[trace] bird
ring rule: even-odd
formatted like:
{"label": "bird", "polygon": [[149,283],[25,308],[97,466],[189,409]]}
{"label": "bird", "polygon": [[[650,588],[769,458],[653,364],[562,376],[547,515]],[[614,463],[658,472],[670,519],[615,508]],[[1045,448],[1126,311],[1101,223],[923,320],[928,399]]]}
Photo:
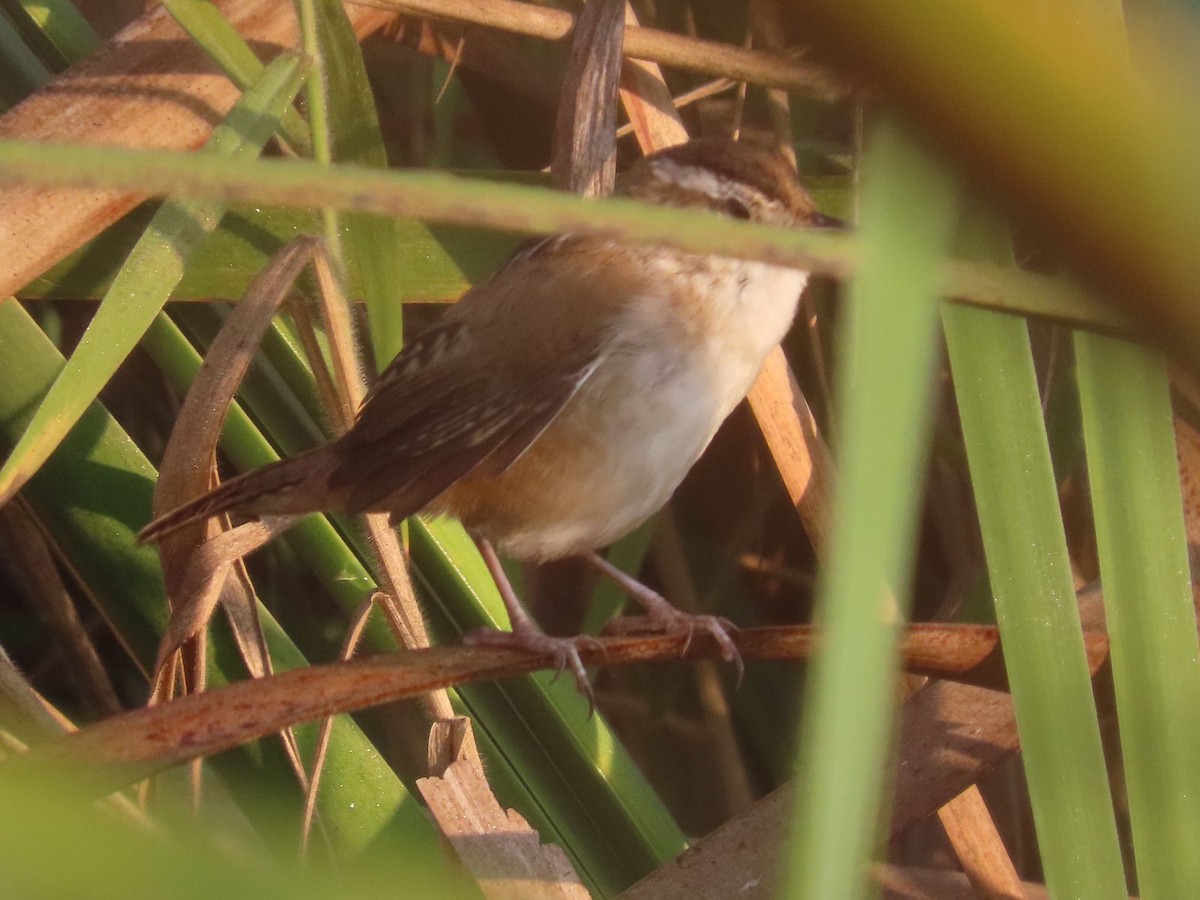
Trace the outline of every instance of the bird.
{"label": "bird", "polygon": [[[725,658],[738,661],[729,622],[718,617],[683,613],[652,589],[612,566],[597,552],[634,529],[663,507],[731,411],[745,397],[768,356],[790,328],[808,273],[798,268],[626,242],[602,235],[569,233],[532,240],[447,309],[439,321],[407,344],[369,390],[351,427],[333,442],[233,478],[148,524],[139,537],[148,542],[191,522],[227,512],[251,518],[321,512],[387,512],[394,523],[419,512],[454,515],[475,539],[509,612],[513,631],[476,634],[474,641],[553,654],[560,670],[569,666],[582,690],[591,695],[579,652],[592,638],[547,636],[526,612],[504,574],[499,555],[536,563],[578,555],[605,573],[646,609],[650,624],[673,635],[707,631],[715,637]],[[617,178],[616,195],[761,223],[789,227],[835,227],[838,223],[820,212],[782,153],[729,139],[698,139],[644,157]]]}

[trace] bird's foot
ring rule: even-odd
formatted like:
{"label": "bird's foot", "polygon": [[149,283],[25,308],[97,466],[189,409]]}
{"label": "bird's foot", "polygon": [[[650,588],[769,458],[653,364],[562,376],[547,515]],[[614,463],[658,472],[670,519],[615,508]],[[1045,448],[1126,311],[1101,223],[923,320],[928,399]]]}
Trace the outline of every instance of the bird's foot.
{"label": "bird's foot", "polygon": [[685,639],[681,654],[685,656],[696,631],[706,632],[714,638],[720,648],[722,658],[728,662],[737,662],[740,670],[740,655],[732,638],[732,634],[738,632],[736,626],[727,618],[718,616],[689,614],[676,609],[664,600],[664,607],[655,607],[642,616],[622,616],[611,621],[605,629],[606,633],[625,635],[636,633],[659,633],[674,637],[683,635]]}
{"label": "bird's foot", "polygon": [[717,642],[723,661],[734,664],[736,672],[736,686],[740,687],[745,673],[744,661],[734,642],[732,635],[738,630],[730,620],[724,617],[707,614],[691,614],[680,611],[664,599],[662,605],[649,608],[647,618],[666,635],[686,635],[681,655],[686,655],[694,633],[698,630],[709,633]]}
{"label": "bird's foot", "polygon": [[689,614],[678,609],[660,594],[616,567],[594,551],[581,557],[595,568],[616,582],[619,587],[645,610],[646,615],[641,617],[624,617],[611,621],[606,630],[611,633],[629,633],[634,630],[658,632],[670,636],[685,636],[681,655],[686,655],[696,630],[709,633],[717,642],[724,660],[735,664],[737,671],[737,684],[741,683],[744,672],[743,660],[732,638],[737,629],[728,619],[719,616]]}
{"label": "bird's foot", "polygon": [[589,636],[557,637],[547,635],[535,627],[531,628],[518,628],[512,632],[489,628],[479,628],[468,633],[463,637],[464,644],[506,648],[541,654],[550,654],[555,660],[556,676],[567,669],[572,673],[578,691],[587,698],[590,708],[594,709],[594,695],[580,655],[580,650],[606,650],[601,642]]}

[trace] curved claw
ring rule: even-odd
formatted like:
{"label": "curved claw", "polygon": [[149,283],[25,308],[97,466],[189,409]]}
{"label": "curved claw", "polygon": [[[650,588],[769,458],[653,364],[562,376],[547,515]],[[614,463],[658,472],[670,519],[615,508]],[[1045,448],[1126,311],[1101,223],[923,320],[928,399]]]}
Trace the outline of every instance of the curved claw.
{"label": "curved claw", "polygon": [[[744,677],[745,670],[744,661],[730,634],[738,631],[737,627],[725,617],[709,615],[690,615],[677,611],[679,618],[672,621],[683,624],[687,634],[682,654],[686,654],[693,634],[696,628],[700,628],[713,636],[721,650],[722,659],[735,665],[737,676],[735,688],[740,688]],[[670,625],[664,628],[670,634]]]}
{"label": "curved claw", "polygon": [[493,646],[551,655],[554,659],[555,679],[565,670],[569,670],[574,678],[577,690],[588,700],[590,716],[595,710],[594,694],[580,656],[580,649],[600,650],[607,658],[607,650],[601,642],[589,636],[553,637],[536,630],[523,629],[513,632],[489,628],[480,628],[465,634],[463,640],[464,644]]}
{"label": "curved claw", "polygon": [[[669,636],[685,635],[681,656],[687,654],[694,631],[699,628],[711,634],[719,645],[723,659],[736,664],[738,675],[737,683],[739,688],[744,674],[743,661],[730,634],[738,629],[726,618],[710,615],[693,615],[678,610],[663,596],[625,573],[595,552],[583,554],[583,559],[599,571],[616,582],[621,589],[645,609],[648,622],[658,631]],[[610,622],[610,629],[616,622]]]}
{"label": "curved claw", "polygon": [[[683,612],[664,602],[660,605],[656,604],[648,609],[646,617],[632,621],[648,623],[649,629],[670,636],[684,635],[684,642],[680,655],[686,656],[696,629],[711,634],[720,648],[722,659],[735,665],[737,672],[736,686],[740,688],[744,675],[744,662],[731,635],[738,631],[737,627],[725,617],[710,615],[696,615]],[[621,619],[611,621],[609,628],[616,633],[624,633],[620,625]]]}

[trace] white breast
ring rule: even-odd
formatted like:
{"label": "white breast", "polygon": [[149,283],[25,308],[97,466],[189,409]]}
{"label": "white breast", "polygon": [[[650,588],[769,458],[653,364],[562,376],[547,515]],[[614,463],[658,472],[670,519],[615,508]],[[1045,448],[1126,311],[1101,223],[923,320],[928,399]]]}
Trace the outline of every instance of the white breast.
{"label": "white breast", "polygon": [[604,438],[604,443],[585,442],[570,463],[569,479],[588,508],[547,498],[540,518],[497,538],[507,553],[520,558],[554,558],[607,545],[633,529],[665,504],[727,416],[750,389],[766,357],[787,332],[807,276],[800,271],[734,260],[712,260],[689,274],[691,288],[704,291],[707,301],[699,313],[666,299],[679,293],[659,290],[630,303],[602,363],[553,426]]}

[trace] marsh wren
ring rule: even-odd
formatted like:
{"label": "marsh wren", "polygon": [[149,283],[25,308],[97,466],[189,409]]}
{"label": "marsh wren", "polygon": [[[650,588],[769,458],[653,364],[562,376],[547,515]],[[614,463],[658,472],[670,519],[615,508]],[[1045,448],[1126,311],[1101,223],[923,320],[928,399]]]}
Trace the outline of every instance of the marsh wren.
{"label": "marsh wren", "polygon": [[[151,523],[141,537],[151,540],[189,521],[229,511],[253,517],[317,512],[389,512],[394,522],[421,511],[452,514],[476,538],[510,612],[514,630],[478,639],[553,653],[586,686],[577,648],[586,638],[548,638],[529,618],[506,580],[493,547],[516,559],[539,562],[580,554],[614,578],[646,609],[651,623],[671,633],[709,630],[730,660],[736,656],[724,619],[683,614],[653,591],[609,565],[595,552],[634,529],[664,505],[730,412],[746,396],[765,359],[790,327],[808,273],[758,262],[622,243],[602,237],[567,234],[529,242],[486,281],[468,291],[437,324],[408,344],[372,387],[352,428],[330,444],[242,475]],[[781,226],[827,225],[782,155],[723,140],[698,140],[646,157],[617,180],[618,195]]]}

